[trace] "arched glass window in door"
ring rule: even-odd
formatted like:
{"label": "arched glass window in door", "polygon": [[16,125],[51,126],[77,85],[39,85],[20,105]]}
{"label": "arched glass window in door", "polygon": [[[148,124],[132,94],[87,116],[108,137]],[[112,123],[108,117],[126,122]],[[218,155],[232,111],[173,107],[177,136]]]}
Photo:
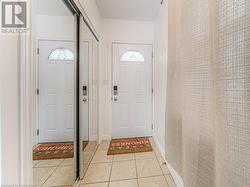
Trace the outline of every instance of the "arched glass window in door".
{"label": "arched glass window in door", "polygon": [[53,60],[68,61],[73,61],[74,59],[74,54],[70,49],[64,48],[57,48],[53,50],[50,54],[48,58],[50,59],[48,60]]}
{"label": "arched glass window in door", "polygon": [[136,51],[128,51],[124,53],[121,58],[120,61],[125,62],[143,62],[145,61],[144,57],[140,52]]}

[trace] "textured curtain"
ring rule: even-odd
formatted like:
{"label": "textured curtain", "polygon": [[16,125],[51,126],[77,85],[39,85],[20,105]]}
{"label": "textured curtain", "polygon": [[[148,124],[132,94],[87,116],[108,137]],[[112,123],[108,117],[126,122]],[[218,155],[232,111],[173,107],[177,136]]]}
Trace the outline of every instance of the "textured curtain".
{"label": "textured curtain", "polygon": [[168,0],[169,12],[169,22],[168,69],[166,127],[166,158],[169,163],[181,176],[186,187],[250,187],[250,0]]}

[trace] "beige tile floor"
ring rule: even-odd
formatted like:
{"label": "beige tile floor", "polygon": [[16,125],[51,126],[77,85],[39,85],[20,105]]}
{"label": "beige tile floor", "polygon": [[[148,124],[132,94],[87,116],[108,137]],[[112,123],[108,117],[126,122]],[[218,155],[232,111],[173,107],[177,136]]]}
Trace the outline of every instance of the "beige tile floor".
{"label": "beige tile floor", "polygon": [[74,172],[73,158],[69,158],[71,159],[59,159],[43,160],[39,160],[33,161],[33,181],[35,186],[44,187],[52,187],[72,186],[73,182],[73,170]]}
{"label": "beige tile floor", "polygon": [[[140,153],[109,156],[106,155],[110,141],[104,141],[98,148],[87,171],[85,176],[81,182],[79,187],[175,187],[173,180],[167,167],[164,163],[164,160],[161,156],[160,152],[151,137],[150,140],[153,148],[153,152]],[[73,159],[54,159],[50,160],[41,160],[33,162],[34,181],[34,185],[44,187],[63,187],[72,186],[73,174]]]}
{"label": "beige tile floor", "polygon": [[[74,172],[74,161],[73,157],[68,159],[57,159],[41,160],[37,160],[33,161],[33,177],[34,185],[40,187],[65,187],[72,186],[73,182]],[[89,142],[83,154],[84,158],[84,163],[88,164],[89,163],[91,159],[91,155],[93,155],[97,147],[97,143],[95,142]],[[108,162],[109,157],[105,157],[105,156],[104,152],[101,153],[96,155],[94,160],[92,161],[97,163]]]}
{"label": "beige tile floor", "polygon": [[175,187],[173,180],[167,167],[164,163],[164,159],[162,158],[160,153],[152,138],[150,140],[153,148],[153,152],[142,153],[128,154],[109,156],[106,155],[110,141],[105,141],[99,146],[95,155],[87,171],[85,176],[81,182],[80,187]]}

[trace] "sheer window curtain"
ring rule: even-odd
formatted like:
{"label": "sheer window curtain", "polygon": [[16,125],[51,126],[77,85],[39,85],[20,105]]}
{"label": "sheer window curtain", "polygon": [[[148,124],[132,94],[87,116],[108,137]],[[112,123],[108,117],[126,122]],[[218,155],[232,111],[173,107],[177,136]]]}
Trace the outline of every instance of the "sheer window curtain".
{"label": "sheer window curtain", "polygon": [[166,121],[166,157],[171,166],[180,174],[186,187],[250,187],[250,0],[168,0],[169,12],[169,39],[167,100]]}

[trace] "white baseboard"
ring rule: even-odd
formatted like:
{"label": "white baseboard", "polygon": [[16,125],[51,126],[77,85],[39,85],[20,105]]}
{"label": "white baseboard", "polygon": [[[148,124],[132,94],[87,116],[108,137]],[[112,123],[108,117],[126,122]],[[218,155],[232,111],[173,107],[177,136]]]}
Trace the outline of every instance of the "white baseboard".
{"label": "white baseboard", "polygon": [[89,141],[96,141],[97,139],[97,135],[92,135],[89,139]]}
{"label": "white baseboard", "polygon": [[184,183],[181,177],[174,169],[167,161],[167,165],[170,172],[175,183],[177,187],[184,187]]}
{"label": "white baseboard", "polygon": [[153,134],[153,138],[157,146],[158,147],[163,158],[165,159],[165,149],[164,145],[161,145],[158,139],[154,133]]}
{"label": "white baseboard", "polygon": [[154,133],[153,136],[153,137],[156,144],[159,149],[161,154],[164,159],[164,160],[167,164],[168,167],[171,175],[176,185],[176,187],[184,187],[184,185],[183,181],[181,177],[167,161],[166,162],[165,156],[165,148],[160,144],[158,139],[155,135]]}
{"label": "white baseboard", "polygon": [[107,140],[111,140],[111,139],[110,135],[103,135],[102,134],[101,139],[100,141]]}

